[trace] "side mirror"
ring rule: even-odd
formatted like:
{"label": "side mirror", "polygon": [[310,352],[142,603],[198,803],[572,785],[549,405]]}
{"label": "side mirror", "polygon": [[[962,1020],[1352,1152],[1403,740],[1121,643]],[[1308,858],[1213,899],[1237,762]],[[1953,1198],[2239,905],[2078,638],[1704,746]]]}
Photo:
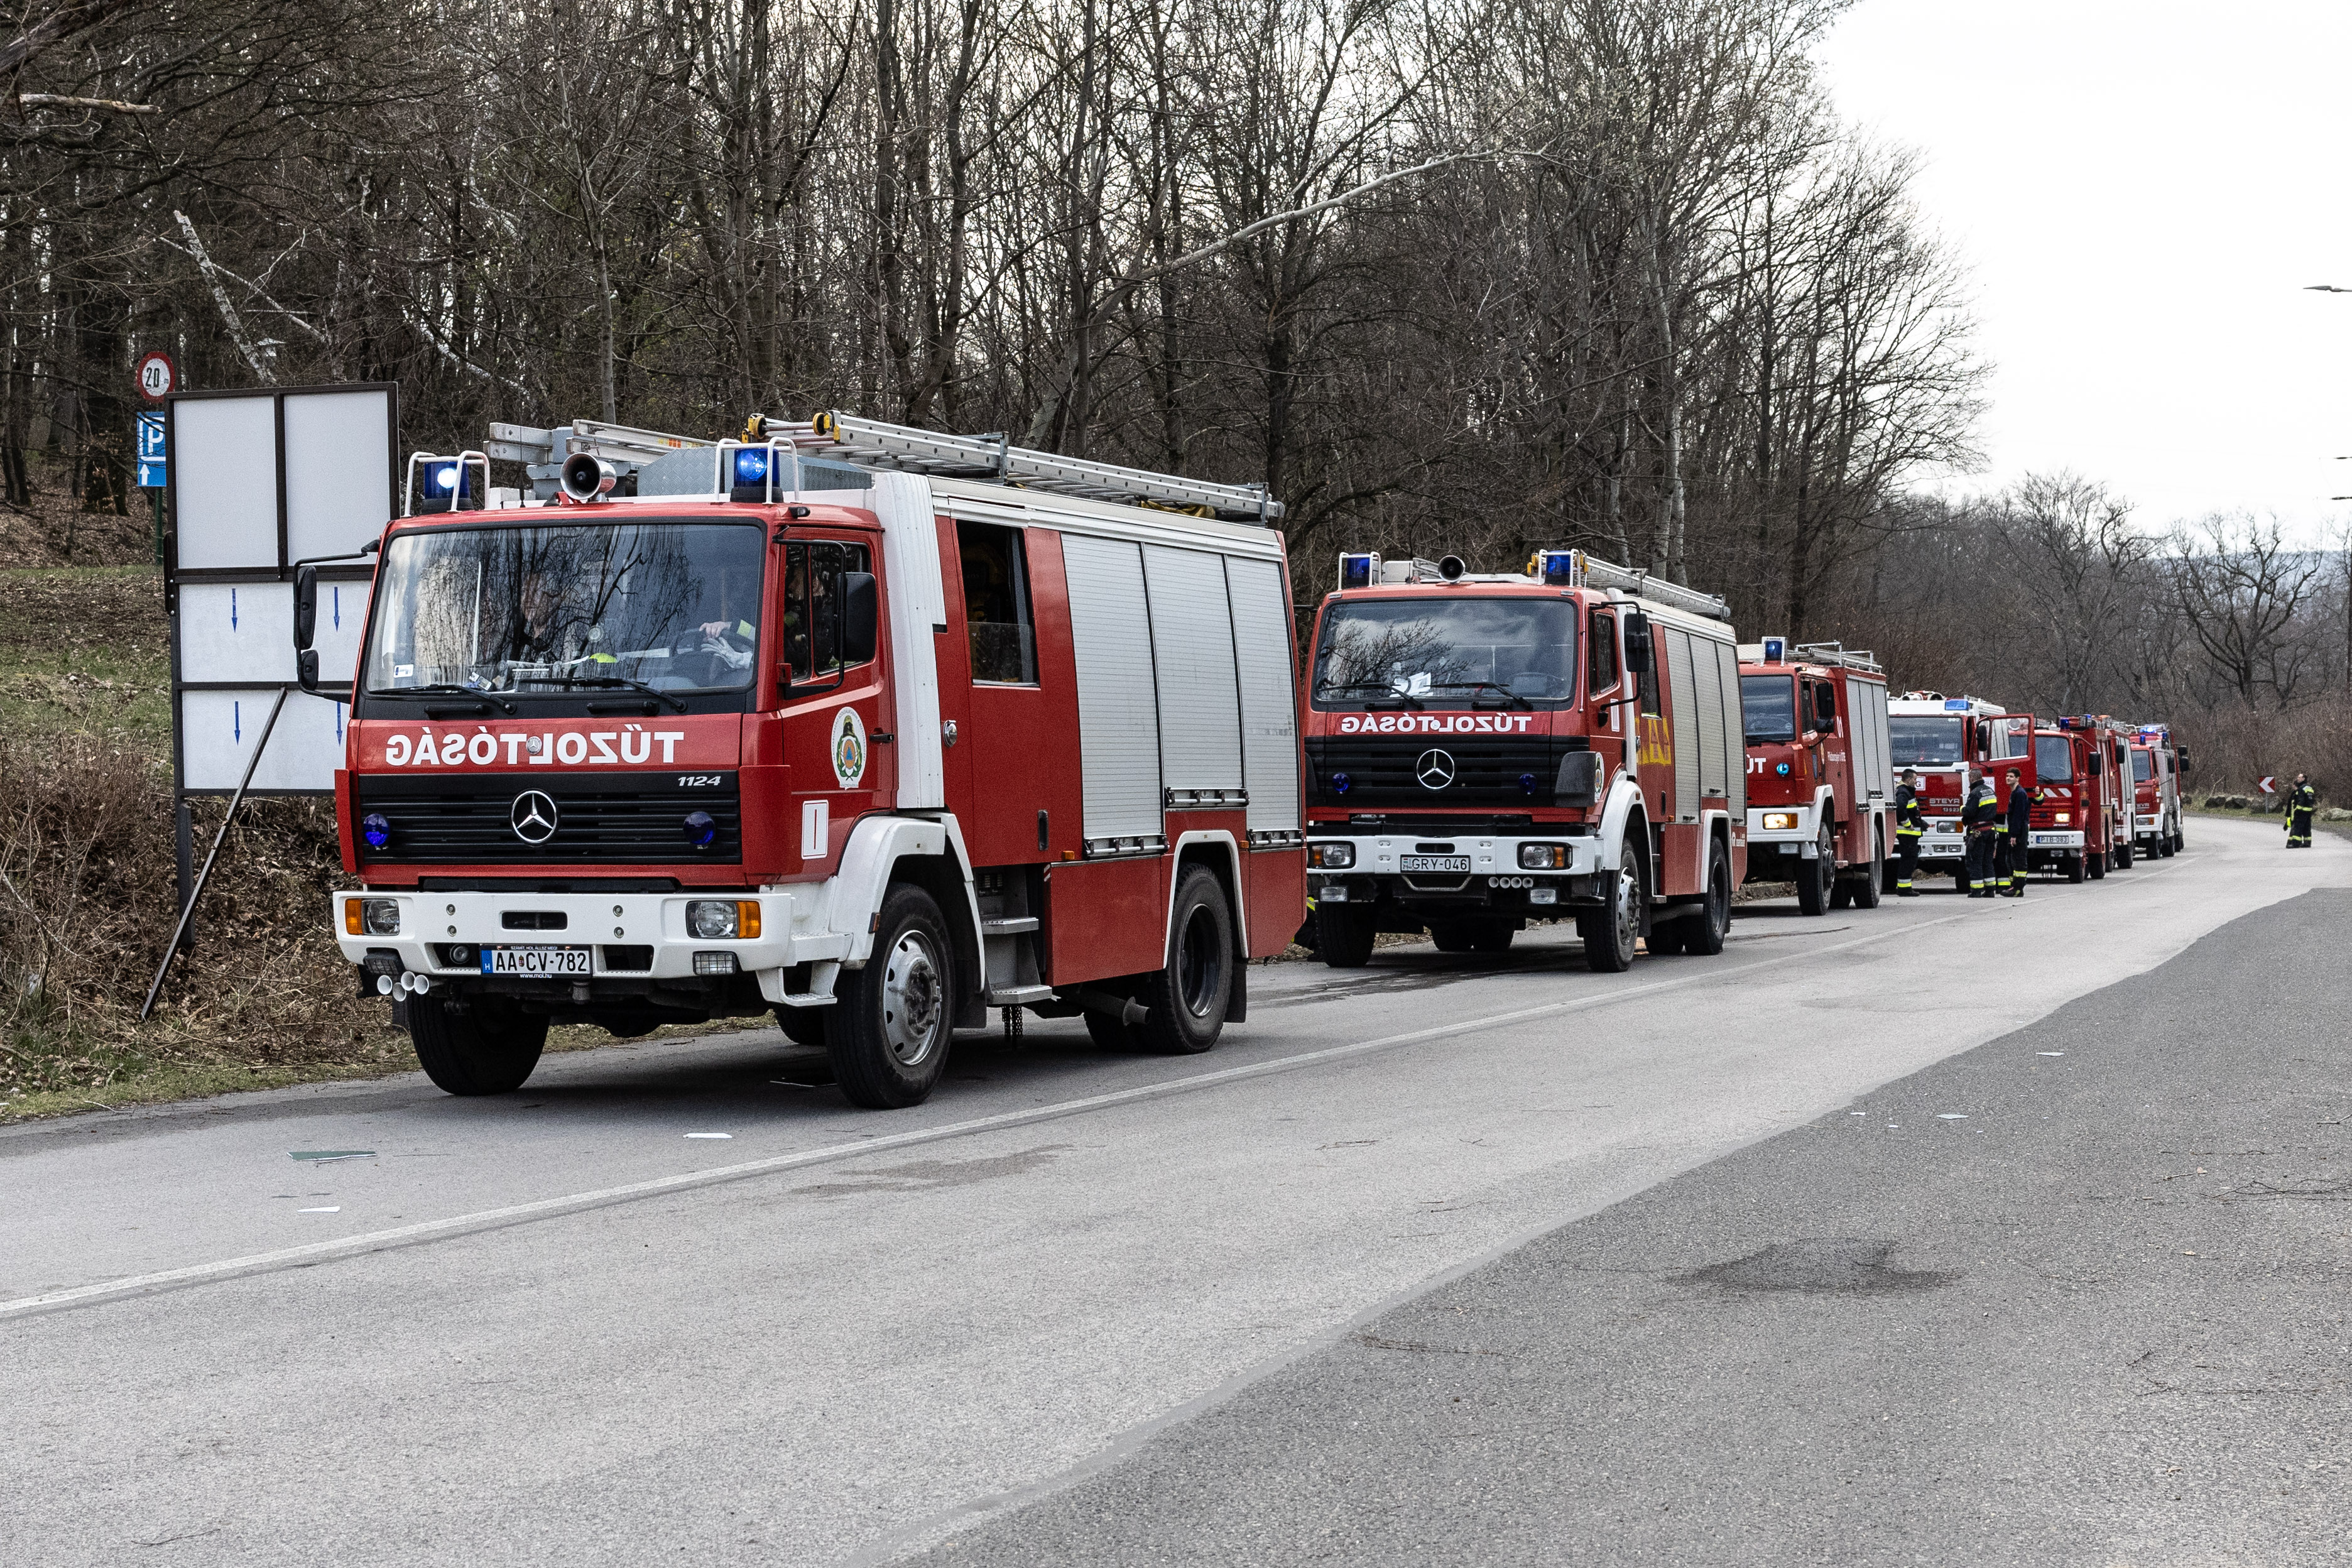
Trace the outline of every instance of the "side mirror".
{"label": "side mirror", "polygon": [[1644,675],[1653,673],[1654,668],[1652,632],[1645,616],[1632,612],[1626,616],[1624,624],[1625,663],[1628,673]]}
{"label": "side mirror", "polygon": [[2184,748],[2176,752],[2175,758],[2175,774],[2185,776],[2190,770],[2190,761],[2189,752]]}
{"label": "side mirror", "polygon": [[1837,716],[1834,689],[1827,686],[1816,687],[1815,728],[1825,734],[1834,731]]}
{"label": "side mirror", "polygon": [[296,569],[293,594],[293,643],[298,653],[310,649],[314,643],[318,605],[316,567],[303,564]]}
{"label": "side mirror", "polygon": [[2094,747],[2088,753],[2088,774],[2096,777],[2102,774],[2103,753],[2101,749]]}
{"label": "side mirror", "polygon": [[318,692],[320,662],[318,652],[312,648],[301,648],[297,655],[297,671],[298,684],[304,692],[314,695]]}
{"label": "side mirror", "polygon": [[875,657],[878,632],[878,596],[876,578],[871,573],[844,573],[841,578],[842,607],[842,655],[845,665],[856,665],[869,661]]}
{"label": "side mirror", "polygon": [[1599,802],[1601,780],[1601,759],[1599,753],[1587,750],[1568,752],[1560,761],[1555,782],[1555,805],[1591,807]]}

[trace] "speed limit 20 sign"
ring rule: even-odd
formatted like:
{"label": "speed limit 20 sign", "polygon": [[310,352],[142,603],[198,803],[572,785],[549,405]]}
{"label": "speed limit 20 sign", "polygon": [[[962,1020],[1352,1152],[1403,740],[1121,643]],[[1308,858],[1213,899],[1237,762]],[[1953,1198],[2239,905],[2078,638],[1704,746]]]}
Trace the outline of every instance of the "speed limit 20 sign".
{"label": "speed limit 20 sign", "polygon": [[177,388],[176,366],[169,355],[160,351],[150,351],[140,357],[136,368],[136,377],[141,395],[150,401],[162,401]]}

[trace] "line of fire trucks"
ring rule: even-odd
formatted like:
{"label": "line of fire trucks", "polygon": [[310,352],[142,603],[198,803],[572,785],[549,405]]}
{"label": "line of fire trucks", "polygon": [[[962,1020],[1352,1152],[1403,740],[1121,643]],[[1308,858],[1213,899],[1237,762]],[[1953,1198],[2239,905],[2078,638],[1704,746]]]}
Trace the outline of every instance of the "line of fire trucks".
{"label": "line of fire trucks", "polygon": [[[505,1093],[530,1076],[551,1023],[590,1023],[627,1037],[667,1023],[773,1015],[793,1041],[824,1046],[844,1094],[866,1107],[917,1104],[938,1084],[956,1030],[1073,1016],[1106,1047],[1202,1052],[1248,1012],[1248,960],[1278,954],[1303,928],[1329,965],[1363,964],[1381,931],[1428,931],[1441,951],[1499,952],[1531,921],[1573,920],[1591,968],[1622,972],[1642,954],[1721,952],[1743,881],[1794,882],[1804,912],[1875,904],[1896,882],[1895,771],[1917,769],[1927,817],[1921,867],[1957,869],[1962,769],[1975,763],[2032,787],[2032,859],[2077,880],[2180,848],[2179,752],[2163,728],[2016,713],[1974,699],[1889,691],[1871,656],[1830,645],[1738,644],[1721,600],[1568,550],[1543,550],[1518,574],[1349,552],[1312,618],[1301,663],[1277,504],[1264,493],[828,413],[711,443],[585,420],[551,429],[498,426],[484,450],[411,458],[404,511],[380,534],[336,796],[351,889],[333,896],[334,931],[364,994],[389,997],[428,1075],[453,1094]],[[302,685],[319,691],[315,565],[296,573],[295,639]],[[526,486],[492,487],[492,460],[522,464]]]}

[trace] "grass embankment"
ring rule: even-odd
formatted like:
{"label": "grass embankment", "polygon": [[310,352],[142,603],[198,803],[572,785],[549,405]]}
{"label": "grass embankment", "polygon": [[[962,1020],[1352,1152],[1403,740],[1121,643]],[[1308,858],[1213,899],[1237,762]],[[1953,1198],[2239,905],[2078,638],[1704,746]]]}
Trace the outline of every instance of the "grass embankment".
{"label": "grass embankment", "polygon": [[[362,1000],[327,930],[327,893],[343,884],[331,804],[303,800],[249,801],[240,813],[196,914],[194,955],[176,963],[153,1017],[142,1025],[136,1014],[174,924],[168,649],[159,574],[150,566],[0,568],[0,1122],[92,1109],[413,1070],[415,1060],[382,1000]],[[578,1049],[610,1042],[602,1029],[572,1026],[551,1032],[550,1049]],[[195,802],[199,864],[226,802]]]}

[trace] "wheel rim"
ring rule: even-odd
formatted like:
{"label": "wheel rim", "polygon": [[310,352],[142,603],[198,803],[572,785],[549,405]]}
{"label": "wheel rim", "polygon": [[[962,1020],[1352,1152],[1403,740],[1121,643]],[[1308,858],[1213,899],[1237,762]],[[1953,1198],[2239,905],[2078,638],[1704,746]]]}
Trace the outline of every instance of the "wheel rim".
{"label": "wheel rim", "polygon": [[1216,924],[1206,906],[1197,906],[1189,913],[1181,936],[1178,956],[1180,997],[1186,1009],[1195,1017],[1208,1017],[1222,989],[1223,954],[1217,938]]}
{"label": "wheel rim", "polygon": [[922,1064],[937,1047],[944,1017],[943,993],[940,968],[932,944],[923,931],[909,930],[902,932],[887,959],[882,995],[882,1032],[888,1051],[900,1067],[912,1068]]}
{"label": "wheel rim", "polygon": [[1639,884],[1638,874],[1630,858],[1621,861],[1620,876],[1617,892],[1616,937],[1620,952],[1630,956],[1638,939],[1639,923],[1635,895]]}

